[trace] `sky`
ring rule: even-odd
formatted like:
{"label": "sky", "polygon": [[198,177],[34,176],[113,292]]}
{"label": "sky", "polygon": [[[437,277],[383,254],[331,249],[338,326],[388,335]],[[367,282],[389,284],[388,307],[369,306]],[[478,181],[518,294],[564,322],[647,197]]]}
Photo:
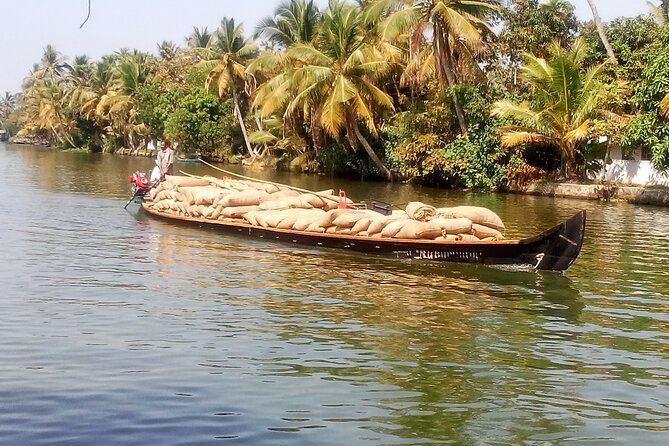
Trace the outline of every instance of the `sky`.
{"label": "sky", "polygon": [[[44,45],[53,44],[57,50],[69,57],[85,54],[95,59],[124,47],[138,49],[155,53],[158,41],[170,40],[181,45],[194,26],[215,29],[223,16],[233,17],[244,24],[248,33],[253,31],[259,19],[271,14],[279,0],[91,0],[92,7],[91,16],[83,29],[79,28],[87,13],[87,0],[4,0],[0,30],[0,92],[8,91],[15,92],[20,90],[22,80],[28,73],[33,64],[39,61]],[[649,11],[645,0],[597,0],[600,14],[605,21],[621,16],[632,16]],[[586,0],[572,0],[580,19],[587,20],[592,17]],[[327,4],[327,0],[316,0],[321,5]]]}

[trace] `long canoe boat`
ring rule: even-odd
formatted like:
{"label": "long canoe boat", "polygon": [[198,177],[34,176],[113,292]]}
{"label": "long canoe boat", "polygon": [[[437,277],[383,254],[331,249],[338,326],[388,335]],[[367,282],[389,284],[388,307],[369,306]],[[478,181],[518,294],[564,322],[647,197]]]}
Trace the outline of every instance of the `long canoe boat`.
{"label": "long canoe boat", "polygon": [[424,259],[449,262],[470,263],[527,269],[557,271],[566,271],[576,260],[583,244],[586,221],[586,212],[582,211],[560,224],[536,236],[520,240],[461,242],[395,239],[371,237],[361,237],[338,234],[315,233],[254,226],[236,219],[212,220],[165,213],[153,208],[147,203],[143,203],[142,208],[150,215],[163,219],[199,225],[218,229],[224,232],[269,240],[316,247],[335,248],[401,259]]}

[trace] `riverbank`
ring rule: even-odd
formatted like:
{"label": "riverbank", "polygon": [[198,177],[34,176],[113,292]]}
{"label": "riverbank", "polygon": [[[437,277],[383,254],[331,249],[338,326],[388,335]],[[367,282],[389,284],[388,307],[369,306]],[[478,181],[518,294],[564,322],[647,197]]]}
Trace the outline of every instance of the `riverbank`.
{"label": "riverbank", "polygon": [[[510,185],[502,189],[502,192],[557,198],[564,198],[588,200],[613,201],[622,201],[636,205],[664,206],[669,208],[669,188],[633,186],[614,184],[592,183],[569,183],[538,181],[525,186]],[[282,163],[264,161],[259,163],[253,162],[247,162],[245,158],[233,156],[227,159],[213,158],[206,158],[209,162],[229,164],[242,164],[248,167],[300,173],[314,173],[310,171],[302,172],[292,162],[285,165],[285,169],[278,168]],[[156,156],[156,152],[141,148],[137,149],[122,148],[115,151],[115,155],[151,158]],[[29,145],[49,145],[25,141],[19,141],[13,139],[12,144]]]}
{"label": "riverbank", "polygon": [[511,193],[560,198],[567,198],[587,200],[618,201],[623,201],[636,205],[669,206],[669,189],[660,187],[652,187],[630,186],[611,184],[588,184],[544,182],[536,182],[523,187],[511,186],[506,190]]}

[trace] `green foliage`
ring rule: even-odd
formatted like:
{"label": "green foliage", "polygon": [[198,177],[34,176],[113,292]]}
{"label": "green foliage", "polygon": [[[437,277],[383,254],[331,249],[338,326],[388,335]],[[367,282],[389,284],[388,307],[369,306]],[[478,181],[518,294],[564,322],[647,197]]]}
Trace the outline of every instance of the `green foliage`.
{"label": "green foliage", "polygon": [[174,90],[165,90],[156,82],[146,84],[138,88],[135,97],[139,119],[147,126],[147,135],[151,138],[162,138],[164,131],[164,125],[170,113],[174,110],[176,105],[177,95]]}
{"label": "green foliage", "polygon": [[659,112],[660,102],[669,92],[669,47],[660,40],[645,48],[641,55],[644,66],[639,75],[638,79],[634,84],[635,93],[632,99],[639,108],[641,112],[629,122],[622,139],[622,147],[631,152],[639,147],[651,150],[653,163],[660,168],[669,168],[669,123],[665,118],[661,117]]}
{"label": "green foliage", "polygon": [[515,0],[513,6],[504,10],[503,15],[506,25],[500,35],[500,42],[505,46],[506,51],[510,54],[512,61],[520,60],[524,53],[530,53],[543,58],[548,55],[551,42],[558,41],[565,47],[570,46],[574,39],[578,28],[578,21],[575,14],[573,5],[565,0],[553,0],[541,3],[537,0]]}
{"label": "green foliage", "polygon": [[634,101],[642,111],[657,111],[660,102],[669,91],[669,46],[658,43],[647,50],[644,67],[640,74],[638,81],[634,85],[635,88]]}
{"label": "green foliage", "polygon": [[458,187],[493,190],[503,185],[506,179],[506,166],[511,157],[511,152],[502,149],[499,139],[500,121],[488,117],[492,94],[472,87],[460,86],[457,92],[462,101],[469,123],[469,130],[466,137],[458,136],[457,128],[453,124],[453,113],[450,106],[450,94],[446,93],[442,96],[418,105],[415,109],[396,114],[384,128],[384,140],[386,155],[403,176],[415,179],[427,183]]}
{"label": "green foliage", "polygon": [[229,154],[232,141],[231,130],[233,121],[231,109],[231,101],[221,102],[216,95],[207,92],[202,88],[192,87],[177,99],[174,110],[168,116],[165,122],[165,137],[177,143],[185,150],[193,152],[198,151],[204,154],[214,154],[218,156]]}
{"label": "green foliage", "polygon": [[[647,47],[660,39],[662,34],[662,29],[654,19],[648,15],[618,18],[605,25],[606,34],[616,55],[619,64],[629,70],[637,70],[642,67],[641,52]],[[594,23],[588,23],[581,31],[581,35],[591,49],[591,53],[586,60],[588,65],[604,62],[608,56]]]}

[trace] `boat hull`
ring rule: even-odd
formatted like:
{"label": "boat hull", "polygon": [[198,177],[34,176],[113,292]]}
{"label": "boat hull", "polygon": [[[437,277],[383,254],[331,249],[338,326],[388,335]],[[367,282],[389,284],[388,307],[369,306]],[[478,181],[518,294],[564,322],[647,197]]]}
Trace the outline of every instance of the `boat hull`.
{"label": "boat hull", "polygon": [[142,208],[151,215],[163,219],[214,228],[228,233],[281,242],[317,247],[333,248],[403,259],[422,259],[451,262],[517,267],[540,270],[565,271],[571,266],[578,256],[583,242],[586,219],[585,211],[581,211],[560,225],[550,229],[538,236],[522,240],[490,242],[447,242],[423,240],[403,240],[382,238],[357,237],[348,235],[311,233],[253,226],[236,221],[216,220],[187,217],[160,212],[143,203]]}

